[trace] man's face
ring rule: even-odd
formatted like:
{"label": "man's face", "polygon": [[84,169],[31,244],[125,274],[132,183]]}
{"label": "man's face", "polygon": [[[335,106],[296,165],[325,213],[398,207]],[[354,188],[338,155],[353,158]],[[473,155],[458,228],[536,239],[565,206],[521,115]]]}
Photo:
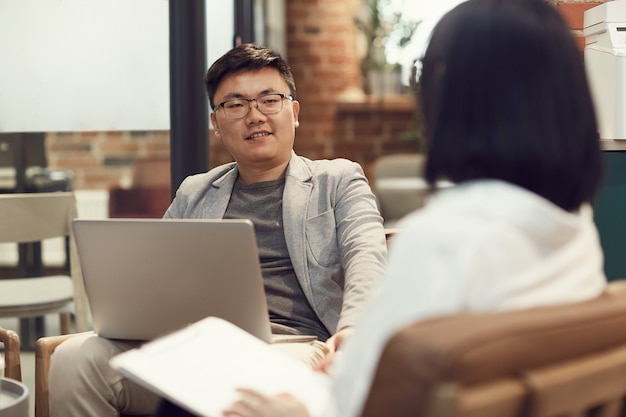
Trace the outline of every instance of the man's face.
{"label": "man's face", "polygon": [[[287,164],[290,159],[295,137],[295,129],[298,125],[299,102],[284,99],[282,110],[277,113],[265,115],[256,108],[256,102],[250,102],[251,109],[245,117],[238,119],[230,119],[225,116],[223,107],[212,113],[211,118],[216,134],[222,141],[229,152],[237,162],[241,169],[267,169],[283,164]],[[217,88],[214,97],[214,103],[218,105],[227,100],[244,98],[251,99],[267,94],[274,93],[289,95],[290,91],[287,84],[275,68],[264,68],[263,69],[239,73],[226,77]]]}

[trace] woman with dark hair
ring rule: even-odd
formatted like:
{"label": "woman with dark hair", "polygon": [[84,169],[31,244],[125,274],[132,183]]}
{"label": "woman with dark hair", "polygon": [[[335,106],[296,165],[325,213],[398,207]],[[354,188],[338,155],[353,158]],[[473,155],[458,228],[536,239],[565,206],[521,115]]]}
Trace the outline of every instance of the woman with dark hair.
{"label": "woman with dark hair", "polygon": [[[404,218],[391,244],[385,283],[358,323],[341,356],[333,363],[334,389],[327,416],[355,417],[360,415],[380,355],[388,339],[401,328],[419,320],[466,311],[479,312],[510,310],[582,301],[599,295],[606,287],[602,253],[590,203],[601,182],[602,164],[595,116],[581,56],[567,26],[557,11],[543,0],[468,0],[447,13],[435,28],[423,60],[419,93],[425,113],[428,143],[426,178],[432,188],[440,180],[449,180],[456,185],[436,192],[424,208]],[[225,416],[305,416],[309,413],[292,395],[269,396],[242,390],[243,398],[225,411]]]}
{"label": "woman with dark hair", "polygon": [[498,179],[524,188],[543,197],[567,211],[577,210],[581,204],[590,201],[600,182],[601,172],[601,159],[595,115],[580,53],[560,15],[540,1],[526,2],[493,0],[463,4],[442,19],[434,32],[422,64],[421,95],[428,132],[428,156],[425,175],[430,185],[442,177],[458,183],[480,179]]}

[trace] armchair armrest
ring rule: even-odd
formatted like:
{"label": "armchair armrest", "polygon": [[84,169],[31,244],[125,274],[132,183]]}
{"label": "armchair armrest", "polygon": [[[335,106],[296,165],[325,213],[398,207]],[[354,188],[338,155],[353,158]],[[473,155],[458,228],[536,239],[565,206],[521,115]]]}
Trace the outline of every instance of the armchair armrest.
{"label": "armchair armrest", "polygon": [[4,346],[4,355],[5,365],[4,376],[18,381],[22,381],[21,374],[20,345],[19,335],[15,332],[11,330],[0,328],[0,341]]}
{"label": "armchair armrest", "polygon": [[49,393],[48,378],[52,354],[58,345],[70,338],[92,332],[85,332],[81,333],[77,333],[54,336],[44,337],[38,339],[35,345],[35,417],[49,417],[49,406],[48,397]]}

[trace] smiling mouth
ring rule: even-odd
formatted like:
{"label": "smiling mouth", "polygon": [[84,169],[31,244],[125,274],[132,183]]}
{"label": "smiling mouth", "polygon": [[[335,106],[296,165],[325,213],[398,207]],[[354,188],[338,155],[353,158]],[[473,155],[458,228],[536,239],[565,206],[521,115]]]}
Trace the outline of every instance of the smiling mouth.
{"label": "smiling mouth", "polygon": [[269,136],[271,134],[268,132],[259,132],[261,133],[257,133],[253,134],[246,138],[248,140],[250,140],[263,137]]}

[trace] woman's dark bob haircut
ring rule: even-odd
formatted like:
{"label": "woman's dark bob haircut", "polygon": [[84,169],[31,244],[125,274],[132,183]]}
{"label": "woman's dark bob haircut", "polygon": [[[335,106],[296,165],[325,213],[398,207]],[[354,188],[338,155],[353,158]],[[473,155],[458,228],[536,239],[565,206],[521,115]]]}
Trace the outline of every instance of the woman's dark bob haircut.
{"label": "woman's dark bob haircut", "polygon": [[458,183],[476,179],[498,179],[518,185],[542,196],[568,211],[576,211],[582,203],[591,201],[600,184],[602,175],[602,160],[595,114],[583,64],[582,57],[566,24],[557,11],[544,0],[468,0],[455,8],[443,17],[435,28],[423,60],[419,87],[426,123],[429,153],[424,174],[431,187],[442,178]]}
{"label": "woman's dark bob haircut", "polygon": [[208,70],[204,78],[204,82],[208,96],[211,109],[215,110],[214,95],[218,87],[224,79],[229,76],[244,72],[260,70],[267,67],[276,69],[287,84],[290,91],[289,93],[295,100],[296,96],[296,89],[294,79],[290,67],[277,51],[255,44],[241,44],[232,49],[213,63]]}

